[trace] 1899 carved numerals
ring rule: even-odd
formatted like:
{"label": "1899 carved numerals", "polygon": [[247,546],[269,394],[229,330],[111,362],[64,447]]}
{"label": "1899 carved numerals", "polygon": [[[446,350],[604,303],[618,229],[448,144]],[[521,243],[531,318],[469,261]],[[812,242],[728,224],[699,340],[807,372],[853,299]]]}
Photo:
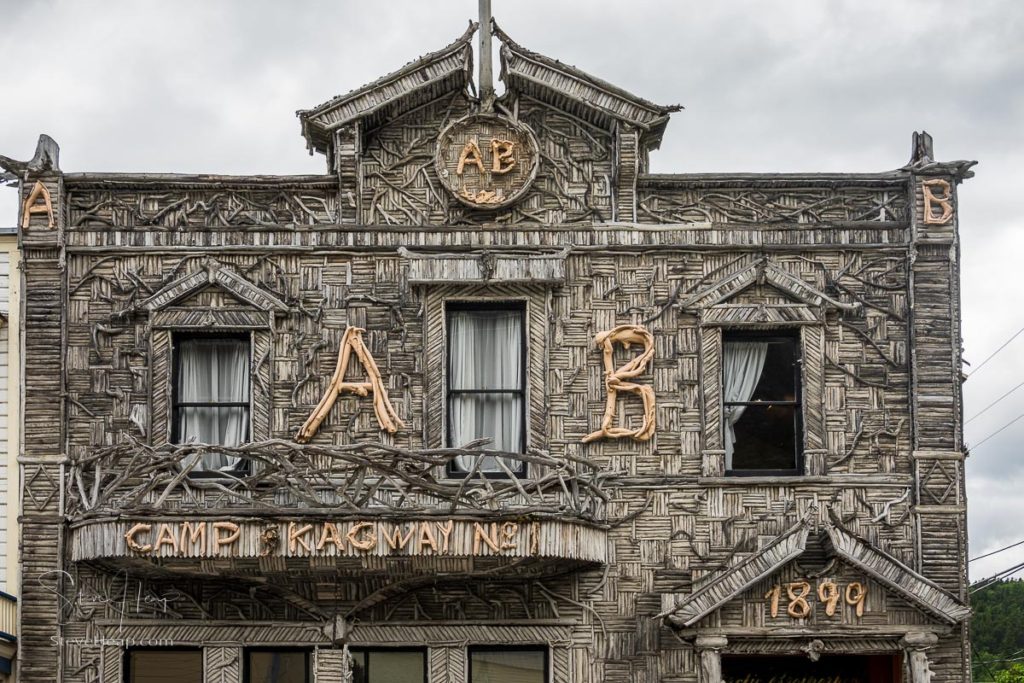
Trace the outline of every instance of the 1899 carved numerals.
{"label": "1899 carved numerals", "polygon": [[[770,613],[773,618],[778,616],[783,589],[787,598],[786,613],[792,618],[807,618],[811,612],[809,601],[812,585],[807,581],[801,580],[775,586],[763,596],[770,601]],[[831,580],[823,580],[817,584],[816,596],[825,606],[825,613],[830,617],[834,615],[841,599],[848,605],[854,607],[857,617],[862,616],[867,595],[867,589],[859,582],[848,583],[842,591],[837,583]]]}

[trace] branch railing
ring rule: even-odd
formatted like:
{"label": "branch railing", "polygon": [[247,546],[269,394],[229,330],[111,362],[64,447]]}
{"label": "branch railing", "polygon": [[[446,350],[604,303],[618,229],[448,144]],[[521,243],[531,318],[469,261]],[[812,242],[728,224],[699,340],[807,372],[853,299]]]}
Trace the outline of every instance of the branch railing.
{"label": "branch railing", "polygon": [[[306,514],[341,514],[387,516],[411,514],[428,515],[485,514],[551,516],[603,522],[608,498],[603,485],[613,475],[589,460],[575,456],[557,457],[536,449],[525,453],[506,453],[484,449],[485,439],[456,448],[414,450],[376,442],[323,446],[274,439],[232,447],[202,444],[149,446],[134,439],[70,459],[66,484],[66,515],[74,520],[124,514],[244,514],[258,516]],[[232,472],[207,473],[199,467],[205,454],[236,458],[243,465]],[[444,476],[448,466],[456,457],[472,463],[465,476],[455,479]],[[502,470],[499,477],[485,476],[480,469],[486,456]],[[529,479],[514,474],[521,469],[530,472]]]}

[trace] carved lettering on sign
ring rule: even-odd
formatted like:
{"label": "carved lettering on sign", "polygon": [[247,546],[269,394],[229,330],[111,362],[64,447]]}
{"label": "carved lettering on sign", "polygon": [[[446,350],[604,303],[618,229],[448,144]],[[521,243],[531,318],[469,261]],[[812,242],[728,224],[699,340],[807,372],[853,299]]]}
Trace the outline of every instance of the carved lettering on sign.
{"label": "carved lettering on sign", "polygon": [[474,138],[465,143],[459,158],[456,173],[463,176],[466,163],[477,166],[479,173],[483,174],[485,169],[482,159],[482,155],[477,142]]}
{"label": "carved lettering on sign", "polygon": [[463,203],[474,208],[492,209],[506,206],[525,194],[536,177],[539,163],[539,147],[533,132],[522,123],[491,114],[471,114],[456,121],[443,130],[438,140],[435,162],[435,169],[443,185]]}
{"label": "carved lettering on sign", "polygon": [[[806,580],[799,580],[780,585],[776,585],[763,596],[768,602],[770,616],[774,618],[778,616],[784,587],[788,603],[785,611],[790,617],[800,619],[808,617],[811,612],[811,606],[808,599],[811,595],[811,583]],[[824,604],[826,616],[835,616],[841,597],[844,598],[845,604],[854,608],[858,617],[863,615],[867,590],[861,582],[852,582],[846,585],[844,591],[840,591],[839,585],[831,579],[824,579],[818,583],[815,592],[818,600]]]}
{"label": "carved lettering on sign", "polygon": [[370,520],[358,521],[283,521],[279,523],[215,521],[172,521],[159,523],[129,522],[123,536],[128,555],[203,557],[237,557],[243,549],[258,548],[260,557],[278,556],[295,557],[382,555],[510,555],[535,556],[541,553],[541,522],[522,523],[515,521],[425,520],[413,519],[408,521]]}
{"label": "carved lettering on sign", "polygon": [[48,228],[55,228],[54,214],[50,192],[41,181],[36,181],[32,189],[25,200],[23,207],[22,226],[23,230],[29,228],[32,215],[39,214],[47,214]]}
{"label": "carved lettering on sign", "polygon": [[[607,396],[606,405],[600,428],[582,439],[584,443],[603,438],[621,438],[628,437],[638,441],[650,440],[655,431],[655,395],[652,387],[628,381],[645,372],[654,355],[653,336],[645,327],[633,325],[622,325],[595,335],[595,344],[603,348],[603,362]],[[643,401],[643,422],[635,429],[614,426],[618,392],[637,393]],[[614,367],[613,356],[615,343],[620,343],[628,350],[632,344],[643,344],[643,352],[618,369]]]}
{"label": "carved lettering on sign", "polygon": [[[922,186],[924,202],[924,215],[923,219],[925,224],[948,224],[953,216],[952,191],[950,183],[943,179],[931,179],[924,181]],[[936,209],[940,210],[936,214]]]}
{"label": "carved lettering on sign", "polygon": [[145,553],[152,551],[152,545],[147,543],[140,543],[137,538],[138,534],[149,533],[152,528],[151,524],[137,523],[128,530],[125,535],[125,539],[128,549],[134,552]]}
{"label": "carved lettering on sign", "polygon": [[504,174],[509,172],[515,167],[516,163],[514,156],[515,142],[496,138],[492,138],[491,142],[492,156],[492,172],[498,174]]}
{"label": "carved lettering on sign", "polygon": [[[339,394],[343,392],[353,393],[363,397],[372,394],[373,405],[376,417],[381,429],[390,433],[394,433],[405,424],[399,417],[390,401],[378,367],[365,344],[362,336],[364,329],[355,327],[348,327],[342,337],[336,369],[324,395],[314,411],[298,431],[295,440],[300,443],[305,443],[312,439],[335,403]],[[360,382],[346,382],[344,376],[352,353],[354,353],[367,374],[368,381]]]}
{"label": "carved lettering on sign", "polygon": [[[231,522],[215,522],[213,525],[213,543],[215,552],[226,546],[232,545],[238,541],[240,534],[240,528],[238,524]],[[228,534],[222,535],[220,531],[226,531]]]}

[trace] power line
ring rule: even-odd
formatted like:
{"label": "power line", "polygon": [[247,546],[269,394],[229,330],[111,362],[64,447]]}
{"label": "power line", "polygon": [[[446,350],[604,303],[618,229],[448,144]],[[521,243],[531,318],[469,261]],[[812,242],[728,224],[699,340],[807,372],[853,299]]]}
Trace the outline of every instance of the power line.
{"label": "power line", "polygon": [[1023,569],[1024,569],[1024,563],[1020,563],[987,578],[982,580],[979,584],[971,588],[970,595],[990,587],[998,583],[1000,579],[1005,578]]}
{"label": "power line", "polygon": [[966,376],[969,377],[976,373],[986,364],[999,353],[1017,337],[1022,333],[1024,333],[1024,327],[1023,327],[1015,333],[1005,342],[986,358]]}
{"label": "power line", "polygon": [[985,554],[975,557],[970,559],[969,562],[973,562],[977,560],[983,559],[1020,545],[1024,544],[1024,540],[1021,540],[1012,544]]}
{"label": "power line", "polygon": [[1023,386],[1024,386],[1024,381],[1023,381],[1008,391],[967,420],[965,421],[965,425],[969,423],[981,415],[1000,402],[1015,391]]}
{"label": "power line", "polygon": [[975,444],[970,447],[976,448],[1000,433],[1024,417],[1024,413],[1022,413],[1005,425],[994,432],[993,432]]}

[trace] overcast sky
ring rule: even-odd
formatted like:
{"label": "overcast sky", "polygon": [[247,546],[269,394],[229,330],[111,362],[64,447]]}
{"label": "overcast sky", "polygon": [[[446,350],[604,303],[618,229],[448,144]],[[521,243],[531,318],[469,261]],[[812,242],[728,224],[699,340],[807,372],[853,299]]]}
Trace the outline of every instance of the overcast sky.
{"label": "overcast sky", "polygon": [[[884,171],[907,162],[913,129],[931,132],[939,160],[978,159],[977,176],[960,187],[960,225],[963,248],[963,305],[966,357],[976,365],[1024,325],[1018,281],[1024,237],[1020,218],[1021,151],[1024,143],[1024,3],[1013,0],[979,2],[864,0],[687,1],[681,0],[493,0],[495,18],[519,44],[574,65],[657,103],[686,105],[670,123],[662,149],[651,157],[655,172]],[[249,173],[323,173],[324,161],[307,155],[295,112],[363,84],[453,40],[476,14],[476,0],[412,0],[292,2],[242,1],[0,1],[0,43],[7,58],[0,72],[0,155],[30,159],[40,131],[59,141],[63,170]],[[1024,460],[1016,446],[1024,437],[1024,418],[974,450],[969,462],[971,557],[1024,538]],[[968,418],[1024,379],[1023,334],[965,384]],[[967,426],[968,442],[977,443],[1024,412],[1023,387]],[[1023,547],[971,565],[976,580],[1024,559]],[[0,189],[0,225],[16,225],[14,190]]]}

